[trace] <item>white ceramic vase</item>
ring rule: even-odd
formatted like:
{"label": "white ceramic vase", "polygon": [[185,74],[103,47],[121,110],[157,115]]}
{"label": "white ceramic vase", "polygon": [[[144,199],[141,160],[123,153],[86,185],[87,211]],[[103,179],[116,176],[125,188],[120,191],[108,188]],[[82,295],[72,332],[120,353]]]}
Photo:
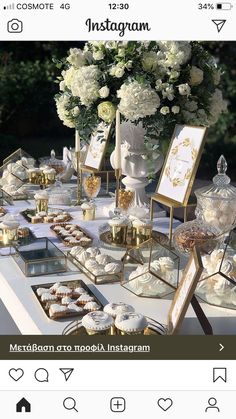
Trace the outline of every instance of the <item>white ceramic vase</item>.
{"label": "white ceramic vase", "polygon": [[[125,175],[122,181],[126,188],[135,192],[135,196],[133,206],[141,207],[142,206],[147,206],[148,200],[145,189],[149,182],[147,177],[150,173],[150,169],[146,155],[146,149],[144,143],[144,137],[146,132],[141,123],[136,125],[129,121],[121,123],[121,139],[122,143],[121,148],[121,157],[122,175]],[[163,165],[163,155],[160,153],[159,157],[152,161],[152,173],[157,173]],[[112,167],[113,167],[114,157],[114,151],[110,158]]]}

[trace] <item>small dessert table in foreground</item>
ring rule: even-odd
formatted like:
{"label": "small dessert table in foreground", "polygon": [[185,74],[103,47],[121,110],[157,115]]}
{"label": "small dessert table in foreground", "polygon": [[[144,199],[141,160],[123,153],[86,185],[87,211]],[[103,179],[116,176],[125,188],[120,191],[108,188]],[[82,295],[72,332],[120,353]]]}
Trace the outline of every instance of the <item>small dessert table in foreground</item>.
{"label": "small dessert table in foreground", "polygon": [[[0,257],[0,298],[19,330],[23,334],[44,334],[61,334],[66,325],[71,322],[73,318],[57,321],[48,319],[39,304],[31,288],[32,285],[59,282],[80,279],[84,281],[102,303],[123,301],[134,306],[136,310],[164,324],[167,322],[167,315],[171,301],[162,299],[142,298],[136,296],[118,284],[95,285],[83,274],[75,270],[64,274],[51,275],[29,278],[25,277],[11,256]],[[212,307],[206,304],[201,304],[213,328],[214,334],[236,334],[236,311],[217,308]],[[94,238],[93,246],[97,244],[99,226],[107,220],[102,209],[113,201],[108,198],[99,198],[97,201],[97,216],[95,221],[87,222],[82,222],[82,213],[80,209],[76,208],[69,208],[73,217],[72,223],[78,223],[88,231]],[[20,216],[18,216],[22,225],[28,225],[37,237],[49,237],[57,246],[63,250],[65,249],[52,232],[49,224],[38,224],[30,225]],[[182,327],[181,334],[201,334],[203,333],[196,317],[191,307],[188,311]],[[156,229],[167,234],[169,222],[167,218],[159,218],[153,221]],[[15,206],[7,208],[10,213],[18,214],[22,209],[29,208],[35,203],[19,201]],[[1,323],[4,324],[4,317],[6,314],[0,307]],[[116,250],[112,250],[112,255],[115,257]]]}

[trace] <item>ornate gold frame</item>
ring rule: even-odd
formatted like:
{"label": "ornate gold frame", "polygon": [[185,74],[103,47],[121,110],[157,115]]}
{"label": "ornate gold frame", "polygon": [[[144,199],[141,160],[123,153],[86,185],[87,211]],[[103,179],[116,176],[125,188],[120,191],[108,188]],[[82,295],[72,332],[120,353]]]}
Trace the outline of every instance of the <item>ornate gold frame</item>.
{"label": "ornate gold frame", "polygon": [[[161,204],[170,208],[170,218],[169,233],[170,247],[172,240],[173,227],[174,209],[177,208],[184,208],[184,222],[188,221],[187,220],[187,211],[188,207],[196,205],[193,203],[189,203],[189,199],[196,174],[201,157],[204,148],[206,137],[206,133],[207,129],[206,127],[190,125],[176,125],[172,136],[171,141],[165,160],[160,177],[156,190],[156,192],[152,195],[151,200],[151,205],[150,216],[153,220],[154,210],[154,203],[156,202]],[[192,171],[186,191],[183,202],[180,202],[158,193],[158,189],[162,181],[162,178],[164,174],[169,156],[171,152],[173,143],[176,136],[176,132],[179,127],[183,127],[196,128],[203,131],[202,141]]]}
{"label": "ornate gold frame", "polygon": [[[173,204],[172,206],[178,205],[183,206],[187,206],[192,187],[195,179],[196,174],[201,157],[203,149],[205,144],[206,132],[207,128],[202,126],[187,125],[183,125],[177,124],[179,125],[176,125],[172,136],[170,145],[165,160],[160,177],[156,190],[156,194],[157,194]],[[173,143],[176,137],[176,132],[179,127],[198,128],[198,129],[203,131],[202,142],[198,152],[197,158],[196,158],[189,181],[183,201],[177,201],[163,195],[158,192],[158,189],[162,181],[163,176],[165,172],[166,166],[169,156],[171,152]]]}
{"label": "ornate gold frame", "polygon": [[[183,276],[180,282],[171,305],[168,315],[168,334],[177,334],[179,330],[191,301],[198,282],[201,276],[203,269],[200,253],[197,248],[194,248],[187,265],[184,271]],[[195,264],[195,272],[192,280],[189,287],[184,291],[186,294],[180,311],[175,325],[173,325],[171,318],[174,309],[177,303],[180,296],[182,297],[182,291],[188,275],[189,270],[193,260]]]}

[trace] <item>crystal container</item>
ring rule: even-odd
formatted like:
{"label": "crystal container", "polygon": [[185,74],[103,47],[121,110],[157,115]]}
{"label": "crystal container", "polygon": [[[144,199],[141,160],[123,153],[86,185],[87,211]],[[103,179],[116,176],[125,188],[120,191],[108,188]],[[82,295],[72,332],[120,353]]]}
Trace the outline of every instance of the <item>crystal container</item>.
{"label": "crystal container", "polygon": [[180,260],[177,254],[153,239],[150,239],[141,244],[139,248],[135,249],[131,249],[127,251],[123,259],[124,267],[124,275],[121,284],[123,287],[140,297],[159,298],[163,298],[175,292],[178,285],[179,277],[179,268]]}
{"label": "crystal container", "polygon": [[208,304],[224,308],[236,310],[236,230],[233,230],[220,247],[216,249],[210,254],[202,257],[202,261],[204,268],[203,272],[197,287],[195,293],[199,298]]}
{"label": "crystal container", "polygon": [[16,253],[12,255],[15,261],[22,271],[26,277],[38,276],[63,272],[67,272],[67,259],[64,253],[57,248],[48,238],[44,237],[36,239],[29,244],[15,246]]}
{"label": "crystal container", "polygon": [[219,229],[203,221],[197,219],[182,224],[175,229],[173,236],[173,243],[174,247],[178,252],[184,256],[188,256],[196,245],[198,247],[201,254],[207,254],[214,250],[223,238]]}
{"label": "crystal container", "polygon": [[221,156],[217,163],[218,174],[213,179],[213,183],[205,187],[199,189],[195,191],[197,202],[196,214],[197,218],[205,221],[211,225],[220,229],[222,232],[230,230],[236,221],[236,188],[230,184],[230,178],[226,175],[227,163],[223,155]]}

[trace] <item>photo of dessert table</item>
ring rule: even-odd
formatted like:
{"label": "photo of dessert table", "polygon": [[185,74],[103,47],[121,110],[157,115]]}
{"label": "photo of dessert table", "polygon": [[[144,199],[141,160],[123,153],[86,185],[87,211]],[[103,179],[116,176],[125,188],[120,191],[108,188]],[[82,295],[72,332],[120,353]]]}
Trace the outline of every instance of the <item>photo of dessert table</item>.
{"label": "photo of dessert table", "polygon": [[[167,317],[171,302],[170,296],[165,299],[147,298],[139,297],[130,292],[118,283],[95,285],[85,274],[80,272],[74,265],[69,265],[70,271],[63,273],[30,277],[26,277],[11,255],[0,256],[0,298],[1,302],[0,309],[1,322],[0,323],[0,334],[11,334],[12,330],[6,330],[6,324],[11,325],[12,319],[21,334],[44,335],[49,334],[60,335],[73,318],[69,318],[62,320],[52,320],[46,316],[37,300],[31,287],[35,285],[39,285],[69,281],[82,280],[103,305],[108,303],[121,301],[131,305],[139,312],[163,324],[167,324]],[[80,207],[64,207],[63,209],[72,215],[72,224],[78,224],[88,232],[93,238],[93,246],[103,247],[103,244],[99,239],[99,227],[109,219],[104,209],[111,205],[114,199],[97,197],[96,202],[96,219],[92,221],[83,221],[82,211]],[[29,224],[20,213],[25,209],[34,208],[35,201],[15,201],[13,206],[5,206],[7,212],[13,214],[17,219],[21,227],[28,226],[36,237],[47,237],[61,250],[67,252],[68,250],[50,228],[50,223]],[[228,310],[201,303],[203,309],[212,326],[214,334],[236,334],[236,311]],[[190,305],[180,332],[182,334],[204,334],[193,310]],[[164,216],[156,218],[154,213],[154,229],[164,233],[168,233],[169,219]],[[111,255],[117,259],[121,257],[123,249],[112,248],[107,250],[104,246],[103,253]],[[179,221],[174,220],[174,228],[179,225]]]}

